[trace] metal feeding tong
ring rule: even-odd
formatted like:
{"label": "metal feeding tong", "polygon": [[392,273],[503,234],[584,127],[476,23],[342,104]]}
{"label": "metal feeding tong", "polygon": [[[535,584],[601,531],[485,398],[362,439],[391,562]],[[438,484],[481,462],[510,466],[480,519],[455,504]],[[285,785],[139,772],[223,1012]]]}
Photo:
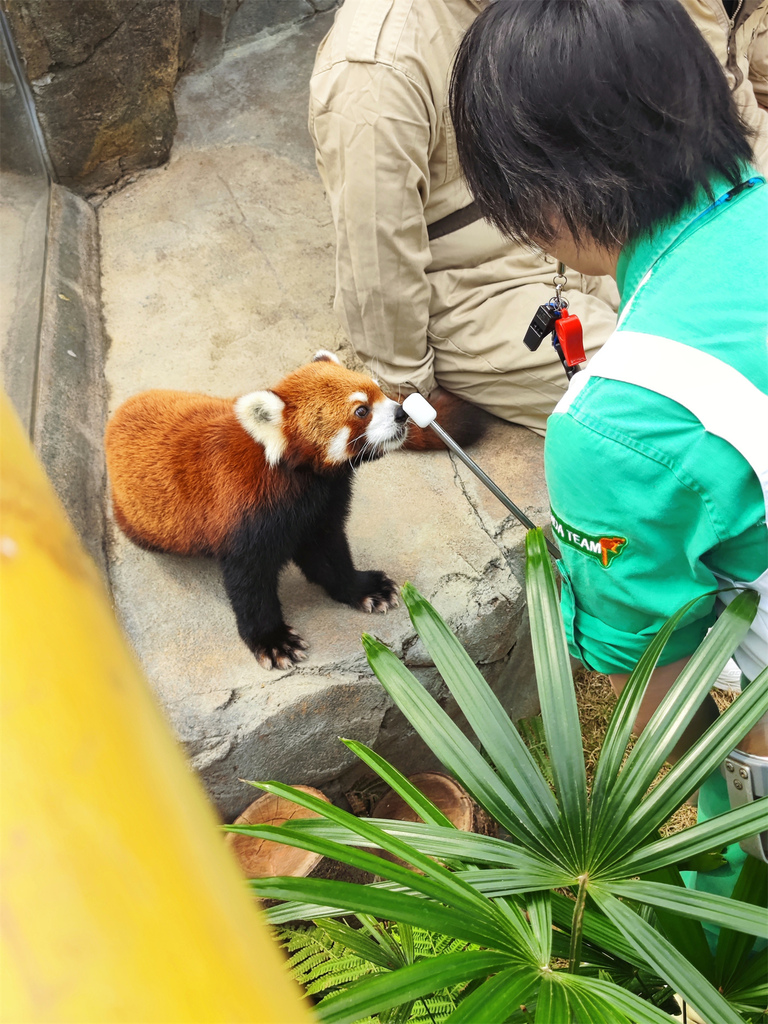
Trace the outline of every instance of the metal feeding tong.
{"label": "metal feeding tong", "polygon": [[[528,529],[534,529],[536,525],[511,500],[498,486],[436,422],[436,411],[425,398],[418,393],[413,393],[404,399],[401,406],[407,414],[421,428],[430,427],[447,446],[518,520]],[[560,556],[559,548],[545,537],[546,546],[551,556],[557,560]]]}

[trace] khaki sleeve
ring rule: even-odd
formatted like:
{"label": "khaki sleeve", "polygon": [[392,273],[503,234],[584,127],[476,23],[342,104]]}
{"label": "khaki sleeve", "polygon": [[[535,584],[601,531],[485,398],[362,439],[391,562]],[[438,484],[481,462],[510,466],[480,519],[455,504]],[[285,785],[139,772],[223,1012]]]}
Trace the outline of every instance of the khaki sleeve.
{"label": "khaki sleeve", "polygon": [[[768,11],[766,11],[751,39],[745,56],[748,61],[748,78],[741,87],[743,94],[741,104],[743,116],[755,133],[752,140],[755,166],[764,175],[768,175]],[[738,89],[735,95],[739,102]]]}
{"label": "khaki sleeve", "polygon": [[[768,8],[759,13],[759,22],[749,39],[740,41],[735,53],[741,80],[733,89],[733,97],[745,122],[754,133],[752,140],[755,167],[763,174],[768,174],[768,92]],[[724,9],[719,9],[719,17],[712,0],[679,0],[697,26],[724,68],[728,62],[728,45],[727,20]],[[729,84],[734,85],[734,76],[732,70],[728,75]],[[736,35],[740,40],[742,31],[737,29]],[[752,22],[753,14],[747,19],[749,26]]]}
{"label": "khaki sleeve", "polygon": [[768,119],[768,11],[766,11],[761,24],[757,29],[749,47],[748,54],[750,70],[749,77],[757,102],[763,109],[764,116]]}
{"label": "khaki sleeve", "polygon": [[755,91],[755,97],[762,107],[768,111],[768,8],[762,16],[761,22],[750,43],[748,54],[750,61],[750,80]]}
{"label": "khaki sleeve", "polygon": [[315,76],[311,83],[310,128],[315,143],[318,168],[330,201],[336,234],[336,311],[354,349],[369,370],[392,388],[409,382],[426,393],[434,388],[433,355],[427,343],[430,288],[425,271],[431,260],[424,209],[429,193],[428,153],[435,124],[434,107],[419,86],[392,66],[344,61]]}

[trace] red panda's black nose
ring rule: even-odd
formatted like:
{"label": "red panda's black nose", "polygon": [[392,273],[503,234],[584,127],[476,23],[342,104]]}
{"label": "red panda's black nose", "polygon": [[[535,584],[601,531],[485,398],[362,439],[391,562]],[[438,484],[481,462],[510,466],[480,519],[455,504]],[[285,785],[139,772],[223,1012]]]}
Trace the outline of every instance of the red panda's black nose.
{"label": "red panda's black nose", "polygon": [[396,410],[395,409],[394,418],[395,422],[399,424],[404,422],[408,417],[405,411],[399,404]]}

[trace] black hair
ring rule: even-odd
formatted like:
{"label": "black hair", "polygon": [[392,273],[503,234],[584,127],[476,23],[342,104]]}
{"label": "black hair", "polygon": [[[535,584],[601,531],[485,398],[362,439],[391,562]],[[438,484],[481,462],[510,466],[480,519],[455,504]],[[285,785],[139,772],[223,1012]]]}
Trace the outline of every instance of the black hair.
{"label": "black hair", "polygon": [[680,213],[702,188],[712,197],[710,178],[718,173],[737,186],[752,155],[749,129],[742,122],[717,59],[678,0],[495,0],[473,23],[460,45],[452,74],[450,103],[462,169],[481,213],[508,236],[524,243],[547,246],[563,223],[579,244],[591,241],[612,250]]}

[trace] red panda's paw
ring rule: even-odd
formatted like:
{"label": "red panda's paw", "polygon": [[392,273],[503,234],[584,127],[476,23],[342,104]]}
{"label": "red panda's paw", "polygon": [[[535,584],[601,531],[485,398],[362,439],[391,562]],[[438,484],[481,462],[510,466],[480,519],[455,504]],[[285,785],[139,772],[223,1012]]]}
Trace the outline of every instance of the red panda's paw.
{"label": "red panda's paw", "polygon": [[261,667],[268,669],[276,668],[285,670],[291,668],[295,664],[306,659],[306,651],[308,645],[295,630],[283,624],[256,643],[251,648]]}
{"label": "red panda's paw", "polygon": [[385,613],[391,608],[399,607],[398,590],[397,585],[383,572],[371,571],[360,575],[365,576],[365,595],[358,600],[358,607],[369,613]]}

